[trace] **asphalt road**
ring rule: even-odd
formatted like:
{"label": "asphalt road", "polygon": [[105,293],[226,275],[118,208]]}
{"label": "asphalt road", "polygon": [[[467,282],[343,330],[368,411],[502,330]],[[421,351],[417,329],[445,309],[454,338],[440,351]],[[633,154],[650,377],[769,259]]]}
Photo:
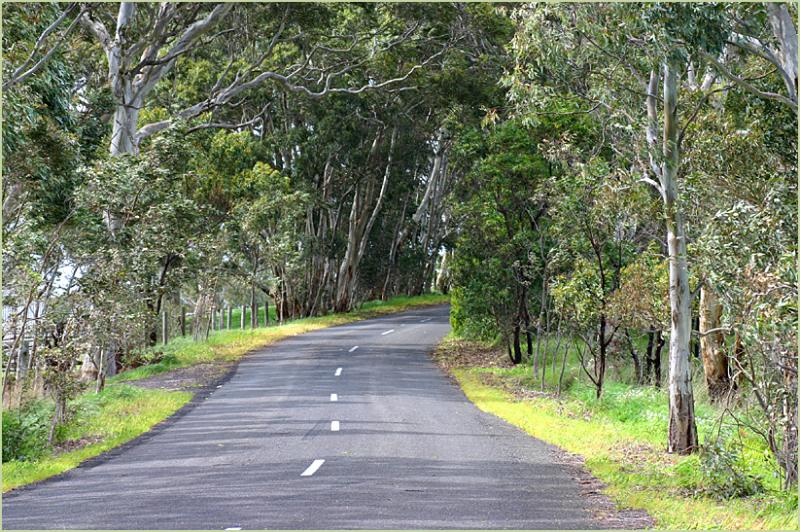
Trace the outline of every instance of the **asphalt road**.
{"label": "asphalt road", "polygon": [[448,307],[433,307],[313,332],[285,340],[244,358],[233,377],[201,403],[151,437],[96,465],[81,467],[60,478],[3,496],[3,529],[385,529],[488,528],[538,529],[594,528],[594,524],[569,469],[555,462],[550,448],[499,419],[479,411],[429,359],[427,354],[449,330]]}

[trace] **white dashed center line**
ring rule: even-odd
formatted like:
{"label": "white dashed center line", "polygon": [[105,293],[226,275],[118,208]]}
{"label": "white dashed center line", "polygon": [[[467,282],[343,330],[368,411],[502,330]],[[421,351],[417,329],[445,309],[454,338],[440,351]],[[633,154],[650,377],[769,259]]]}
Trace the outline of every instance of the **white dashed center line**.
{"label": "white dashed center line", "polygon": [[239,531],[243,529],[240,527],[231,527],[224,529],[227,531]]}
{"label": "white dashed center line", "polygon": [[386,331],[380,334],[382,335],[386,335],[394,332],[394,329],[393,329]]}
{"label": "white dashed center line", "polygon": [[336,393],[332,393],[330,396],[330,400],[331,402],[335,402],[338,401],[338,396]]}
{"label": "white dashed center line", "polygon": [[426,318],[422,320],[420,320],[420,323],[424,323],[431,320],[431,318]]}
{"label": "white dashed center line", "polygon": [[337,432],[340,428],[340,422],[338,421],[331,421],[331,431]]}
{"label": "white dashed center line", "polygon": [[351,352],[352,352],[358,349],[360,347],[357,345],[353,347],[348,351]]}
{"label": "white dashed center line", "polygon": [[335,376],[340,376],[342,372],[342,368],[340,367],[341,368],[337,368],[335,372]]}
{"label": "white dashed center line", "polygon": [[300,476],[312,476],[321,466],[325,461],[324,459],[318,459],[313,461],[313,462]]}

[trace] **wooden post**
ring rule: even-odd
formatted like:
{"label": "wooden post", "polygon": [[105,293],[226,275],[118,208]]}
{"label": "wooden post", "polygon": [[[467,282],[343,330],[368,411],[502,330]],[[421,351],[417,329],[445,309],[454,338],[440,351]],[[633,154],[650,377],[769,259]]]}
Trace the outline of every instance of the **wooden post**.
{"label": "wooden post", "polygon": [[227,311],[227,329],[230,330],[232,325],[232,306],[229,305]]}
{"label": "wooden post", "polygon": [[168,320],[168,313],[165,307],[162,312],[162,343],[167,344],[169,339]]}
{"label": "wooden post", "polygon": [[240,328],[243,330],[245,329],[246,319],[246,305],[243,304],[241,307],[241,324]]}
{"label": "wooden post", "polygon": [[210,317],[211,322],[210,323],[210,329],[215,331],[216,327],[216,309],[212,306]]}
{"label": "wooden post", "polygon": [[219,311],[219,315],[218,328],[219,330],[223,330],[224,322],[224,308],[220,308]]}
{"label": "wooden post", "polygon": [[265,306],[264,304],[265,312],[265,326],[269,327],[269,300],[268,296],[265,300]]}
{"label": "wooden post", "polygon": [[251,294],[251,315],[250,319],[251,327],[254,329],[258,327],[258,308],[259,306],[255,297],[255,287],[253,286]]}
{"label": "wooden post", "polygon": [[182,336],[186,336],[186,310],[185,306],[181,305],[180,327],[181,333]]}

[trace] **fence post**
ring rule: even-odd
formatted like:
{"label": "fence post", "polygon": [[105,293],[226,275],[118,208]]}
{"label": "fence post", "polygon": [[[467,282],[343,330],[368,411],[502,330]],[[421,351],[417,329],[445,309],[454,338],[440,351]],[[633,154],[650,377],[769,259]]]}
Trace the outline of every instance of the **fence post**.
{"label": "fence post", "polygon": [[246,305],[243,304],[241,307],[241,327],[239,327],[243,330],[245,329],[246,319]]}
{"label": "fence post", "polygon": [[268,327],[269,325],[269,303],[268,296],[265,300],[264,308],[265,310],[265,326]]}
{"label": "fence post", "polygon": [[180,327],[181,333],[182,336],[186,336],[186,309],[184,305],[181,305]]}
{"label": "fence post", "polygon": [[212,306],[210,318],[211,322],[210,325],[210,329],[215,331],[216,327],[216,309]]}
{"label": "fence post", "polygon": [[224,320],[224,308],[221,307],[219,310],[218,330],[223,330]]}
{"label": "fence post", "polygon": [[229,305],[227,309],[227,329],[230,330],[232,325],[232,306]]}
{"label": "fence post", "polygon": [[162,343],[167,344],[169,339],[168,320],[168,313],[165,307],[162,312]]}

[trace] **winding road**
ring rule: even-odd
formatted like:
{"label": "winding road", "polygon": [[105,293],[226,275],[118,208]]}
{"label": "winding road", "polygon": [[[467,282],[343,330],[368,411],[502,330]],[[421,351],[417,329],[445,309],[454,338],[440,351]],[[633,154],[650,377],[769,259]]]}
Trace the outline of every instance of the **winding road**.
{"label": "winding road", "polygon": [[227,382],[192,409],[121,452],[35,486],[4,495],[2,528],[9,529],[395,529],[481,528],[544,529],[597,528],[569,468],[556,462],[550,447],[493,416],[479,411],[427,356],[449,329],[447,306],[420,309],[295,336],[248,355]]}

